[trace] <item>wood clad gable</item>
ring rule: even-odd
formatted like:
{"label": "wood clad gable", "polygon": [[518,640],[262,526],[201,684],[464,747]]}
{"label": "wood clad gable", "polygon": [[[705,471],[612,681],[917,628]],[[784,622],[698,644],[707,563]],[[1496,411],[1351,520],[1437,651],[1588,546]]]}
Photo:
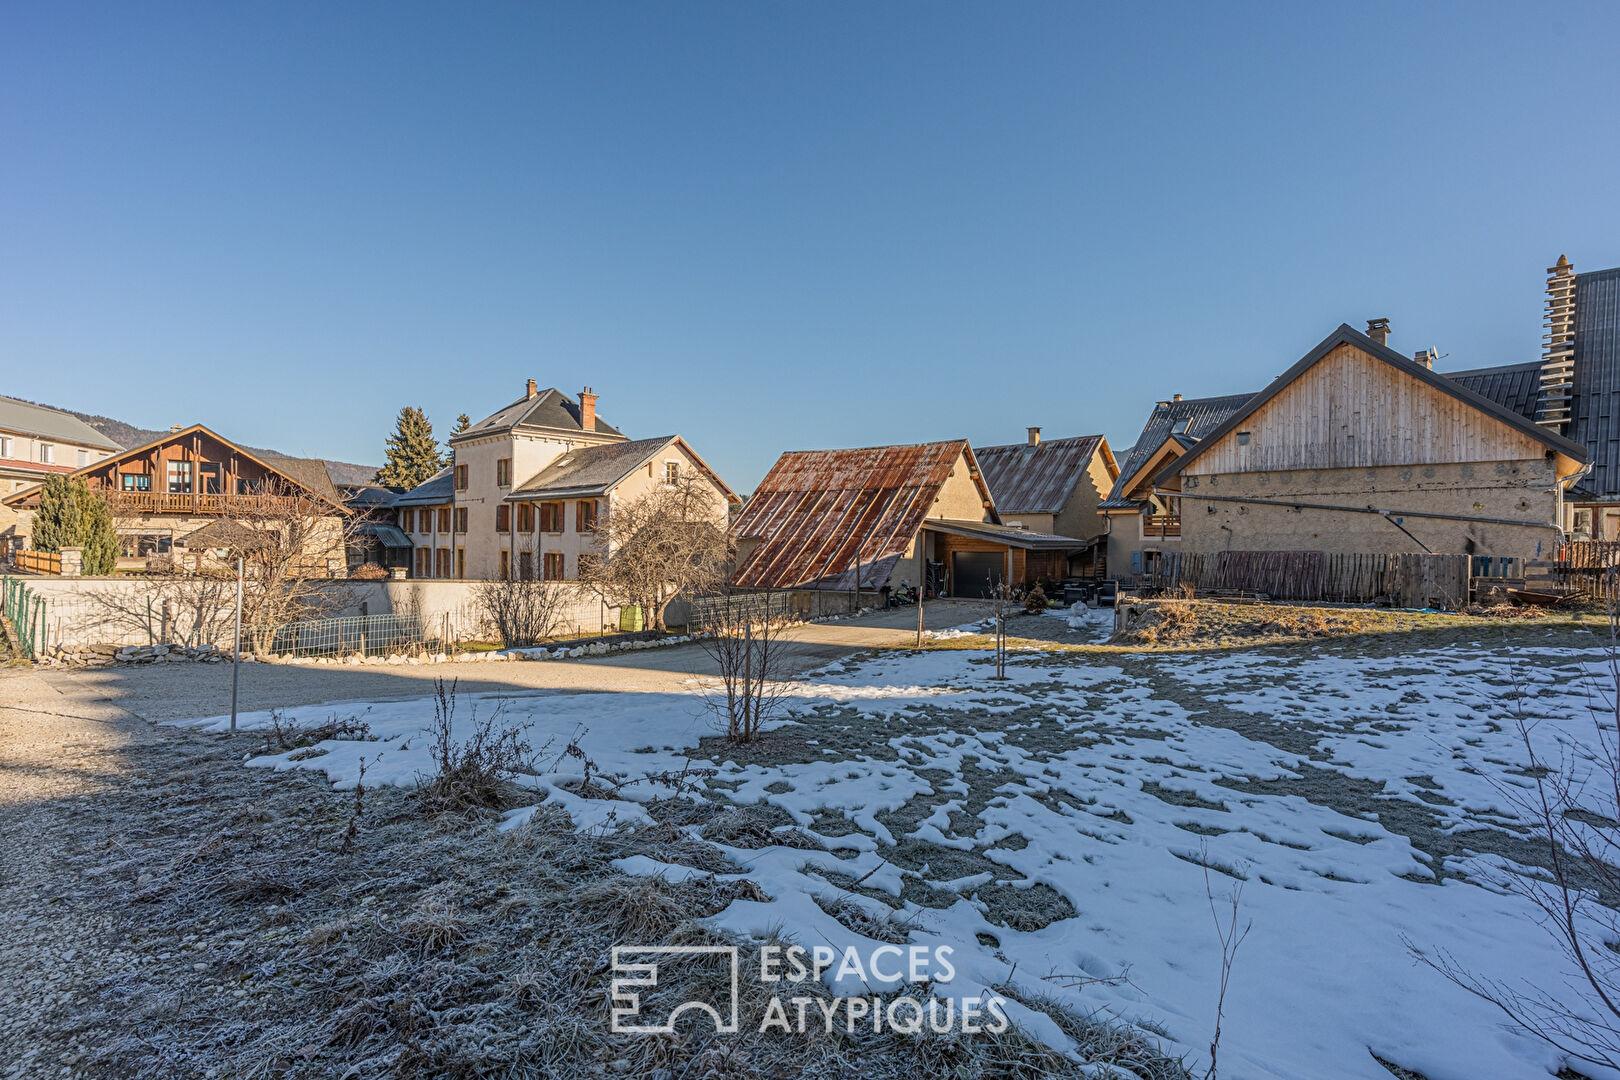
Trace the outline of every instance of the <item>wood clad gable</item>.
{"label": "wood clad gable", "polygon": [[1189,451],[1158,473],[1156,483],[1175,489],[1181,473],[1209,474],[1466,463],[1536,459],[1551,451],[1565,459],[1559,473],[1570,474],[1586,456],[1583,448],[1398,355],[1345,325]]}

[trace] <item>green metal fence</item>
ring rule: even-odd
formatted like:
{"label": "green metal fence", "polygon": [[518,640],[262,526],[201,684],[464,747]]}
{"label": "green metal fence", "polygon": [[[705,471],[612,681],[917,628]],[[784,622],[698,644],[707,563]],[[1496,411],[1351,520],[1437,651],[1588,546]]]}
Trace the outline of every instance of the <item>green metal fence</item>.
{"label": "green metal fence", "polygon": [[46,602],[44,597],[36,594],[19,579],[5,575],[0,581],[3,586],[3,610],[12,627],[19,651],[24,657],[33,658],[44,650],[46,631]]}
{"label": "green metal fence", "polygon": [[305,656],[385,655],[410,651],[419,646],[437,652],[439,645],[437,639],[428,635],[421,619],[411,615],[383,614],[297,621],[278,628],[274,635],[271,651],[275,653]]}

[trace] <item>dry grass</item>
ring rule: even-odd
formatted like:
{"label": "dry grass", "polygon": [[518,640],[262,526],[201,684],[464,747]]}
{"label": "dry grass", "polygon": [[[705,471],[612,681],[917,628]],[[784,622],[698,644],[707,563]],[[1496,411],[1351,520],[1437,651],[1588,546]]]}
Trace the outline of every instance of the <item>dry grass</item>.
{"label": "dry grass", "polygon": [[[246,1077],[579,1078],[615,1075],[749,1080],[784,1077],[891,1080],[1078,1077],[1076,1063],[1015,1033],[967,1037],[757,1033],[767,991],[744,978],[742,1033],[717,1039],[695,1027],[671,1036],[616,1035],[609,1030],[609,961],[614,944],[702,943],[721,940],[695,920],[764,894],[736,873],[717,849],[669,821],[604,837],[577,834],[562,812],[542,806],[524,826],[498,833],[486,813],[423,815],[412,791],[371,789],[351,848],[339,846],[351,803],[309,772],[268,775],[239,765],[258,738],[165,731],[157,744],[129,751],[120,784],[98,798],[95,822],[63,837],[62,918],[103,926],[108,960],[82,970],[84,992],[56,1003],[51,1036],[96,1048],[73,1069],[90,1078]],[[671,799],[656,808],[670,818],[720,822],[718,831],[734,839],[756,836],[763,817]],[[611,862],[634,853],[707,871],[682,882],[620,875]],[[906,928],[873,908],[833,905],[874,938],[901,940]],[[1136,1063],[1139,1034],[1099,1031],[1096,1053]],[[707,990],[719,973],[696,969],[658,988],[673,1001]],[[745,968],[757,964],[757,944],[743,943]]]}

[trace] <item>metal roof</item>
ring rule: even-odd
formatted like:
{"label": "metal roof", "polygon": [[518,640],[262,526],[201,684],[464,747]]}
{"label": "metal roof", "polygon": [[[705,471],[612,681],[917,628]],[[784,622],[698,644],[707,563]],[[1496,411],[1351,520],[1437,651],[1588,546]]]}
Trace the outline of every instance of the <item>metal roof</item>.
{"label": "metal roof", "polygon": [[[516,428],[532,428],[567,431],[582,431],[579,402],[553,387],[539,392],[532,398],[526,397],[510,404],[474,424],[465,432],[450,439],[452,443],[463,440],[485,436]],[[597,416],[593,429],[596,434],[623,438],[622,433]]]}
{"label": "metal roof", "polygon": [[1620,501],[1620,267],[1576,275],[1575,312],[1575,377],[1569,437],[1588,448],[1592,470],[1579,482],[1579,493],[1603,501]]}
{"label": "metal roof", "polygon": [[1167,441],[1174,439],[1182,446],[1190,446],[1223,423],[1255,395],[1248,393],[1156,403],[1136,442],[1126,453],[1117,479],[1107,499],[1098,505],[1102,509],[1137,509],[1139,503],[1128,498],[1126,487]]}
{"label": "metal roof", "polygon": [[445,467],[428,480],[397,496],[393,501],[394,506],[436,505],[451,502],[453,494],[453,482],[451,468]]}
{"label": "metal roof", "polygon": [[1026,530],[1019,527],[953,519],[930,518],[923,521],[923,528],[955,535],[987,539],[1012,547],[1029,550],[1049,550],[1068,551],[1085,549],[1092,541]]}
{"label": "metal roof", "polygon": [[656,454],[677,442],[677,435],[648,439],[625,441],[577,448],[564,454],[514,490],[507,498],[522,501],[565,495],[570,496],[606,493]]}
{"label": "metal roof", "polygon": [[1445,373],[1445,377],[1494,402],[1498,405],[1534,421],[1539,391],[1540,362],[1528,363]]}
{"label": "metal roof", "polygon": [[1060,513],[1066,506],[1098,447],[1106,444],[1102,435],[1091,435],[1043,441],[1032,445],[1026,443],[977,448],[976,454],[998,511],[1002,513]]}
{"label": "metal roof", "polygon": [[787,452],[780,457],[744,507],[735,527],[739,537],[760,541],[733,575],[733,583],[741,587],[851,589],[858,560],[862,588],[880,588],[923,524],[953,467],[966,454],[970,471],[978,468],[966,439],[916,445]]}
{"label": "metal roof", "polygon": [[356,532],[376,538],[384,548],[413,548],[413,543],[401,529],[394,525],[385,522],[363,521],[356,526]]}
{"label": "metal roof", "polygon": [[79,418],[63,411],[0,395],[0,431],[8,431],[47,439],[117,451],[123,448]]}

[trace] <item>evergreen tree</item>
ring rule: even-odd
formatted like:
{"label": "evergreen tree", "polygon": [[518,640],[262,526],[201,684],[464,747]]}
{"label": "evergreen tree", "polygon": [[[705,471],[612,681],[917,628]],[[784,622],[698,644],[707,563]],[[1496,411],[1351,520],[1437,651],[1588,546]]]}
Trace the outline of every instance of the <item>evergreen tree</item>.
{"label": "evergreen tree", "polygon": [[386,486],[410,489],[429,479],[445,465],[445,459],[441,456],[431,425],[422,409],[408,406],[402,409],[397,420],[395,433],[387,438],[386,465],[377,475],[376,482]]}
{"label": "evergreen tree", "polygon": [[79,543],[82,548],[82,573],[88,575],[110,575],[115,571],[119,545],[110,508],[105,498],[93,491],[81,480],[77,480],[80,508],[81,533]]}
{"label": "evergreen tree", "polygon": [[34,518],[32,536],[34,551],[55,552],[66,546],[75,546],[81,530],[81,501],[68,477],[56,475],[47,478],[42,489],[39,507]]}
{"label": "evergreen tree", "polygon": [[65,547],[79,547],[83,549],[82,573],[98,575],[114,573],[118,544],[110,509],[104,498],[92,490],[82,478],[51,476],[43,485],[40,504],[33,523],[33,544],[36,551],[56,552]]}
{"label": "evergreen tree", "polygon": [[465,432],[470,428],[471,424],[470,416],[465,413],[461,413],[457,418],[455,426],[452,431],[451,437],[459,436]]}

